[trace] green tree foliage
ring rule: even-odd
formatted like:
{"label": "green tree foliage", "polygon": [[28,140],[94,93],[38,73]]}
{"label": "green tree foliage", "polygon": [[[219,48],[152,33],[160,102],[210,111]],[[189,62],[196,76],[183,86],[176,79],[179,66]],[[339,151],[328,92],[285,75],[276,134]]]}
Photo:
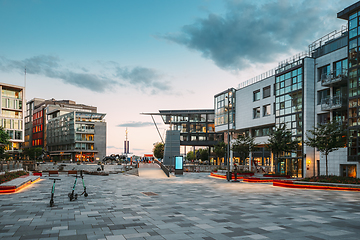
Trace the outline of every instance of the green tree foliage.
{"label": "green tree foliage", "polygon": [[198,149],[197,151],[199,158],[203,161],[205,161],[209,159],[208,149],[206,148],[201,148],[203,149]]}
{"label": "green tree foliage", "polygon": [[200,160],[205,161],[209,159],[209,157],[208,148],[201,148],[203,149],[199,149],[194,152],[195,151],[191,151],[187,153],[186,159],[189,160]]}
{"label": "green tree foliage", "polygon": [[[339,149],[345,147],[346,141],[347,129],[341,124],[333,120],[333,121],[324,124],[320,124],[312,130],[308,130],[308,133],[306,133],[308,140],[305,141],[305,144],[311,147],[318,148],[316,149],[325,155],[326,161],[326,177],[328,174],[328,155],[329,153]],[[310,133],[310,135],[307,134]]]}
{"label": "green tree foliage", "polygon": [[153,153],[156,158],[159,159],[163,159],[164,153],[164,144],[160,142],[156,143],[153,149]]}
{"label": "green tree foliage", "polygon": [[23,154],[26,156],[28,156],[30,160],[36,160],[41,154],[42,156],[43,150],[41,147],[33,147],[31,148],[27,148],[23,149]]}
{"label": "green tree foliage", "polygon": [[218,144],[214,146],[214,152],[216,156],[220,158],[225,157],[225,155],[227,151],[227,144],[224,143],[226,142],[219,142]]}
{"label": "green tree foliage", "polygon": [[188,160],[192,160],[196,159],[195,155],[193,151],[191,151],[187,153],[186,159]]}
{"label": "green tree foliage", "polygon": [[279,157],[282,152],[289,152],[294,150],[297,149],[299,143],[297,140],[293,140],[291,131],[287,130],[285,125],[284,124],[279,127],[276,127],[274,131],[269,135],[269,139],[267,143],[264,144],[266,144],[268,149],[275,155],[275,172],[278,172],[279,170],[277,166]]}
{"label": "green tree foliage", "polygon": [[236,152],[240,155],[240,159],[244,164],[247,157],[248,159],[250,152],[255,151],[256,145],[253,137],[243,135],[239,135],[235,142],[235,143],[232,144],[232,151]]}
{"label": "green tree foliage", "polygon": [[3,156],[5,151],[6,146],[10,143],[9,141],[10,137],[6,131],[5,131],[3,127],[0,127],[0,155]]}

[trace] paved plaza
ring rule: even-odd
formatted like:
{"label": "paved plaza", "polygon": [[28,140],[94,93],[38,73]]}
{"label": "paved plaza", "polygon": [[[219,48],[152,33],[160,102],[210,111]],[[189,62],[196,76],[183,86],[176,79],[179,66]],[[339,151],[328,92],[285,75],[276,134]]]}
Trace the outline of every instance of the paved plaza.
{"label": "paved plaza", "polygon": [[[61,181],[56,182],[55,207],[49,208],[49,202],[52,183],[47,177],[16,194],[0,195],[0,239],[109,239],[173,239],[310,239],[360,239],[360,193],[356,192],[291,189],[273,187],[271,183],[229,183],[222,179],[211,178],[208,173],[184,173],[183,177],[155,178],[147,174],[139,177],[134,175],[118,174],[103,176],[84,175],[89,197],[79,196],[77,201],[70,202],[68,196],[73,184],[74,176],[60,175]],[[79,181],[76,190],[79,194],[83,190]]]}

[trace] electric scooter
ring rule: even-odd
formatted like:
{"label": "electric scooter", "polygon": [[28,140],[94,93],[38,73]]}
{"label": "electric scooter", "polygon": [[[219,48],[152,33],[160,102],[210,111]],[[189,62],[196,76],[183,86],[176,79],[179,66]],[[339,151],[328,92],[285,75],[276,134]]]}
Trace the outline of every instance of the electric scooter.
{"label": "electric scooter", "polygon": [[87,191],[86,193],[86,188],[83,177],[83,172],[81,169],[80,173],[80,177],[81,175],[84,190],[82,194],[81,195],[85,194],[84,195],[86,198],[88,195]]}
{"label": "electric scooter", "polygon": [[68,196],[70,200],[70,201],[77,200],[77,196],[79,195],[74,193],[77,181],[78,176],[76,173],[75,180],[73,187],[72,192],[68,194]]}
{"label": "electric scooter", "polygon": [[50,180],[54,180],[51,193],[50,206],[51,207],[55,206],[54,205],[54,199],[55,185],[56,180],[62,180],[58,178],[49,178]]}

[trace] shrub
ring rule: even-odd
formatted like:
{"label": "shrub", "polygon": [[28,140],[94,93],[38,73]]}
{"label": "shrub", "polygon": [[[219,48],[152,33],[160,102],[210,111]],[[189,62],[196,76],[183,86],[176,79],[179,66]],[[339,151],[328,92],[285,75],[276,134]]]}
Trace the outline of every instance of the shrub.
{"label": "shrub", "polygon": [[0,175],[0,184],[2,184],[3,183],[19,177],[25,175],[26,175],[29,173],[25,171],[18,171],[16,172],[7,172],[3,175]]}
{"label": "shrub", "polygon": [[360,180],[359,178],[347,177],[343,177],[331,175],[327,176],[324,175],[320,176],[308,178],[303,179],[303,181],[313,182],[317,182],[334,183],[353,184],[360,184]]}

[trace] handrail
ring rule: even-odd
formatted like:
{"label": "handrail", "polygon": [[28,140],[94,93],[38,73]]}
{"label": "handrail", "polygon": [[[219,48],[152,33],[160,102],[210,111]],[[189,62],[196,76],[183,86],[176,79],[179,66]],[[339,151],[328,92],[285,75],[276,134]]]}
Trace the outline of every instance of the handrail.
{"label": "handrail", "polygon": [[[335,79],[336,81],[344,79],[348,76],[347,75],[348,70],[345,68],[344,68],[340,70],[334,70],[328,73],[322,73],[321,76],[321,80],[322,84],[327,84],[332,83]],[[336,74],[337,73],[339,74]]]}
{"label": "handrail", "polygon": [[163,171],[167,176],[168,177],[170,177],[170,172],[168,168],[167,170],[167,167],[161,163],[161,162],[156,159],[154,159],[154,163],[155,162],[160,166]]}

